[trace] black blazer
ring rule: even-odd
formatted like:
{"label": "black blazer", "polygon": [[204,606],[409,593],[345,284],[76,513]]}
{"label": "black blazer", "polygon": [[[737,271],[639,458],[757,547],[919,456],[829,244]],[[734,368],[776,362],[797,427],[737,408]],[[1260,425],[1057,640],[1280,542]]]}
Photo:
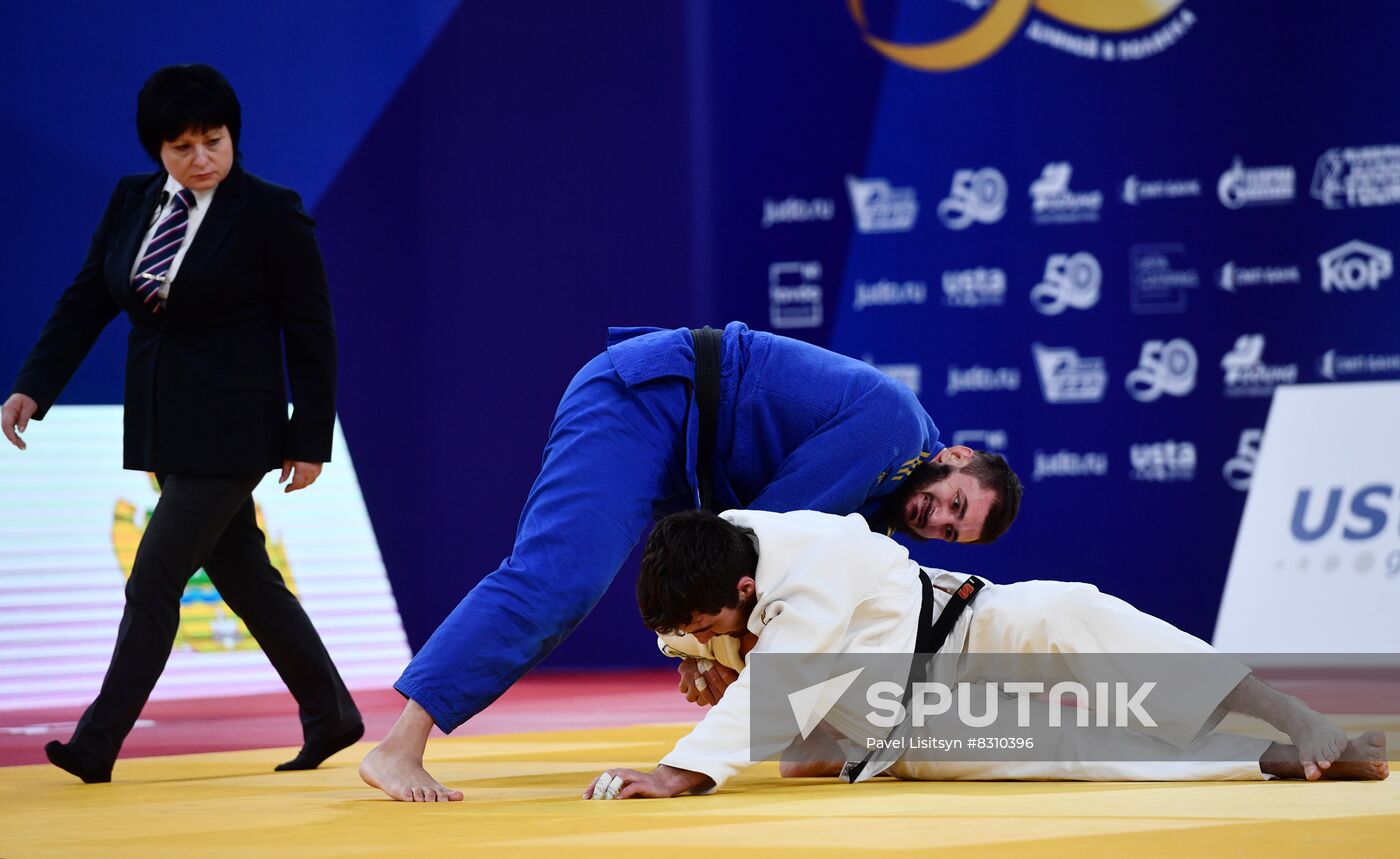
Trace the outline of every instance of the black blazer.
{"label": "black blazer", "polygon": [[[330,458],[335,406],[336,344],[326,279],[311,220],[296,193],[247,174],[237,163],[221,183],[174,279],[164,311],[155,315],[134,296],[129,275],[166,179],[165,172],[121,178],[96,231],[81,271],[61,297],[13,387],[37,401],[36,419],[42,419],[108,322],[123,310],[131,321],[126,368],[124,428],[124,468],[172,474],[210,476],[262,473],[280,466],[283,459],[323,463]],[[296,407],[288,420],[283,345],[286,373]]]}

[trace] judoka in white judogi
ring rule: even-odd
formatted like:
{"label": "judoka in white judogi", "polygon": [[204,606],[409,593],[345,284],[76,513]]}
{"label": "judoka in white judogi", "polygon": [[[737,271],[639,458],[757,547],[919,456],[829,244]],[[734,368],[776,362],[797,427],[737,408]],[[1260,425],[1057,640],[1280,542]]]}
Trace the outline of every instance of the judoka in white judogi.
{"label": "judoka in white judogi", "polygon": [[[760,654],[823,653],[910,653],[914,649],[920,606],[919,568],[900,544],[871,532],[861,516],[838,517],[812,512],[779,514],[731,510],[722,517],[754,531],[758,541],[757,600],[747,626],[759,638],[748,659]],[[1091,653],[1107,655],[1153,653],[1212,653],[1210,645],[1087,584],[1036,581],[985,587],[954,625],[941,653]],[[927,755],[901,755],[866,768],[859,781],[888,768],[891,775],[912,779],[1218,780],[1263,778],[1257,762],[1269,741],[1209,732],[1220,718],[1214,707],[1200,709],[1202,698],[1219,703],[1249,671],[1244,665],[1221,658],[1202,662],[1214,672],[1195,681],[1211,693],[1193,698],[1190,712],[1171,712],[1169,701],[1154,702],[1153,716],[1179,744],[1211,743],[1212,749],[1194,748],[1180,760],[1082,761],[1072,748],[1057,749],[1056,760],[1012,761],[923,760]],[[751,763],[750,682],[735,636],[715,636],[703,644],[692,635],[672,635],[658,642],[671,655],[710,659],[740,672],[721,699],[661,763],[705,774],[718,786]],[[930,569],[937,615],[968,575]],[[960,678],[945,676],[955,661],[938,660],[933,678],[950,686]],[[1160,738],[1142,737],[1145,758],[1164,757]],[[864,715],[828,712],[830,722]],[[1070,678],[1043,677],[1047,684]],[[1095,676],[1109,676],[1099,664]]]}

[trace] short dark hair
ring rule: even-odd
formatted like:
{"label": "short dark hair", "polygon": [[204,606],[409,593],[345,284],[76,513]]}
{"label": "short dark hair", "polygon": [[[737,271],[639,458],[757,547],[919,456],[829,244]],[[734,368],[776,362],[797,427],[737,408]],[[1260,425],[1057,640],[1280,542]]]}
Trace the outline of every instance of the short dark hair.
{"label": "short dark hair", "polygon": [[656,525],[645,546],[637,588],[637,598],[642,617],[648,628],[661,633],[671,633],[691,622],[695,613],[712,614],[739,605],[737,585],[741,578],[755,575],[758,555],[753,532],[706,510],[690,510],[668,516]]}
{"label": "short dark hair", "polygon": [[1006,532],[1018,514],[1024,490],[1023,485],[1004,457],[986,450],[977,450],[971,461],[960,470],[978,481],[979,485],[992,491],[996,497],[990,507],[979,538],[976,543],[985,544],[994,542]]}
{"label": "short dark hair", "polygon": [[148,78],[138,94],[136,118],[138,136],[143,149],[160,166],[160,154],[162,142],[174,140],[188,130],[204,131],[226,125],[236,154],[241,130],[241,107],[233,88],[217,70],[205,64],[171,65],[160,69]]}

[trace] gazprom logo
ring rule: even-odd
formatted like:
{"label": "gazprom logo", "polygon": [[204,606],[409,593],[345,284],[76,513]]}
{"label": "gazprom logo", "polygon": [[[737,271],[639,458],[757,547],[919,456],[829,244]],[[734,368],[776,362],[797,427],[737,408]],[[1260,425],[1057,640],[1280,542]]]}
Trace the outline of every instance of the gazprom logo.
{"label": "gazprom logo", "polygon": [[1290,526],[1292,535],[1300,542],[1315,542],[1336,531],[1339,526],[1342,539],[1349,541],[1371,540],[1383,533],[1393,520],[1400,522],[1396,503],[1398,496],[1396,486],[1388,483],[1371,483],[1355,489],[1332,487],[1323,490],[1307,487],[1298,489],[1293,509]]}

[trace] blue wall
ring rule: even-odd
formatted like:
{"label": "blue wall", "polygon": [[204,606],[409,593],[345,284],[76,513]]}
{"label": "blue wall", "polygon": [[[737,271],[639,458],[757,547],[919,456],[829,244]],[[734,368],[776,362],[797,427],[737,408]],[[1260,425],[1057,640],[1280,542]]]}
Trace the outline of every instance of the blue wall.
{"label": "blue wall", "polygon": [[[1301,381],[1318,381],[1323,353],[1400,353],[1396,282],[1348,293],[1321,291],[1317,255],[1354,238],[1394,251],[1400,208],[1328,208],[1308,194],[1317,161],[1327,149],[1400,142],[1392,89],[1400,64],[1389,44],[1400,10],[1384,0],[1345,3],[1188,0],[1159,20],[1114,35],[1072,25],[1034,7],[1002,48],[959,72],[925,72],[891,62],[869,47],[843,2],[698,3],[596,2],[277,4],[257,0],[190,18],[177,3],[145,3],[141,21],[160,20],[163,49],[151,50],[148,26],[117,9],[12,8],[0,10],[0,155],[10,207],[0,245],[14,270],[0,317],[0,374],[15,372],[84,249],[116,176],[150,169],[132,130],[135,90],[164,62],[205,61],[222,68],[244,101],[244,162],[251,171],[300,190],[319,222],[342,341],[341,415],[411,642],[419,645],[464,592],[507,553],[519,509],[536,469],[554,404],[575,369],[600,349],[607,324],[719,324],[736,317],[764,329],[774,320],[770,276],[821,287],[821,323],[782,330],[910,375],[941,428],[998,430],[1028,485],[1025,513],[1005,543],[991,548],[917,547],[920,559],[1005,580],[1051,576],[1092,581],[1205,636],[1212,626],[1244,496],[1221,477],[1244,429],[1264,426],[1268,397],[1227,396],[1219,362],[1241,334],[1266,334],[1265,364],[1297,364]],[[550,665],[644,664],[657,660],[636,619],[629,569]],[[976,25],[983,0],[868,1],[868,33],[893,42],[933,42]],[[1187,339],[1200,361],[1192,392],[1137,403],[1124,386],[1146,339]],[[1109,378],[1102,402],[1047,404],[1029,345],[1034,341],[1102,358]],[[1046,317],[1029,303],[1050,254],[1091,252],[1103,271],[1095,306]],[[1008,183],[1004,215],[996,222],[949,230],[936,213],[956,170],[995,167]],[[1097,223],[1033,225],[1028,188],[1049,162],[1071,163],[1070,189],[1103,191]],[[1133,272],[1154,242],[1180,245],[1167,260],[1198,278],[1178,313],[1133,313]],[[1239,155],[1246,166],[1293,165],[1297,195],[1289,204],[1229,210],[1216,199],[1216,182]],[[846,176],[912,190],[920,210],[907,232],[865,233],[855,227]],[[1133,62],[1083,59],[1031,40],[1049,30],[1103,40],[1151,37],[1187,15],[1186,33],[1155,57]],[[65,393],[63,402],[117,402],[125,321],[115,322]],[[1130,446],[1190,441],[1198,459],[1190,478],[1160,483],[1133,477]],[[944,304],[943,273],[979,268],[1004,272],[1003,303],[975,309]],[[1036,452],[1106,455],[1106,475],[1033,479]],[[1226,263],[1298,268],[1298,283],[1221,290],[1217,271]],[[1197,180],[1199,197],[1124,203],[1120,188],[1126,178]],[[996,371],[1017,370],[1017,390],[946,393],[948,366]],[[789,222],[764,225],[765,201],[788,201]],[[879,305],[856,304],[881,280],[899,285]],[[820,264],[816,269],[772,269],[775,263]]]}

